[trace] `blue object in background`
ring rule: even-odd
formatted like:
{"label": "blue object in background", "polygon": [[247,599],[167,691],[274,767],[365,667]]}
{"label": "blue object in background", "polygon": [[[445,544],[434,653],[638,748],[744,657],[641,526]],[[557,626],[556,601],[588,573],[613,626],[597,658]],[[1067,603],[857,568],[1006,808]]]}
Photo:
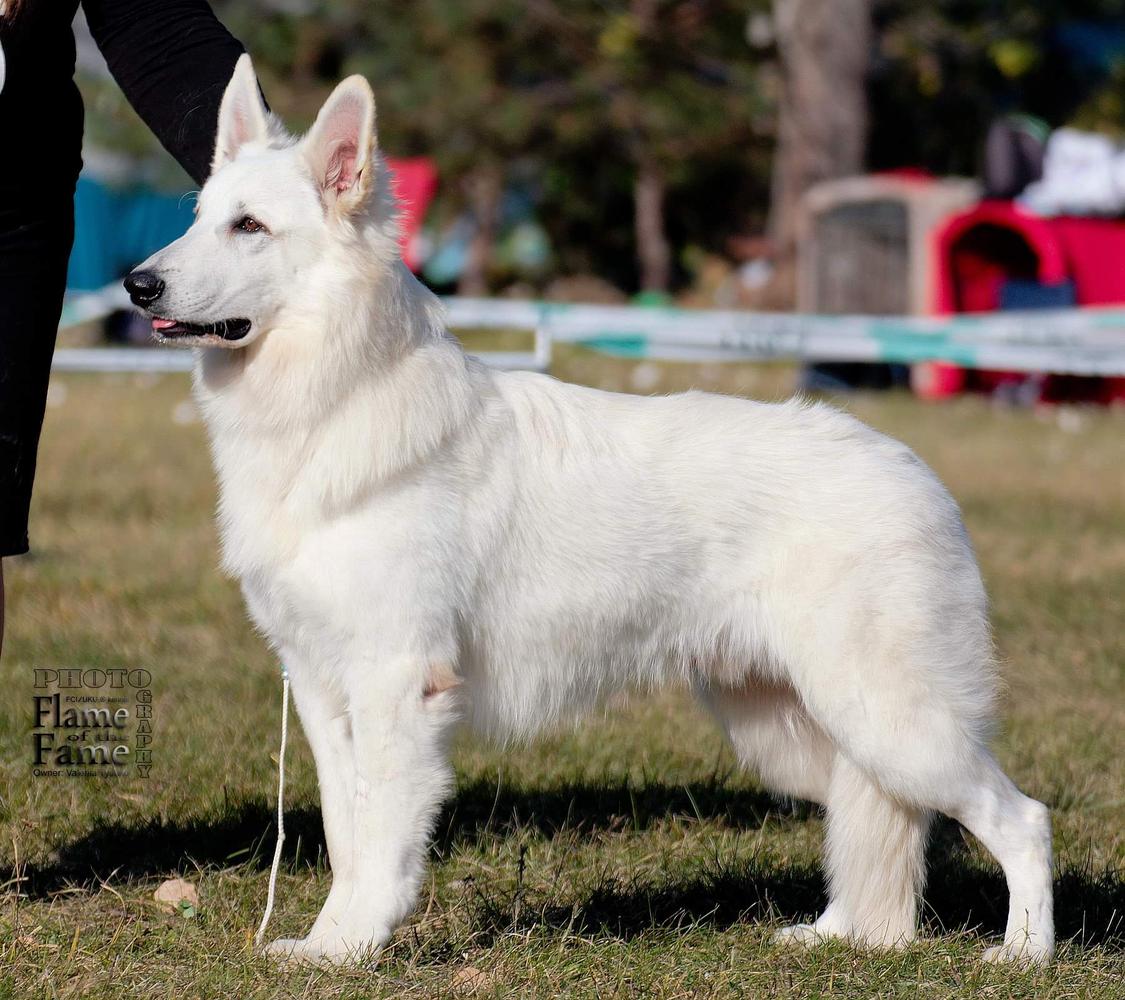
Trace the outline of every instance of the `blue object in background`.
{"label": "blue object in background", "polygon": [[1112,72],[1115,62],[1125,56],[1125,27],[1118,19],[1101,20],[1075,20],[1062,23],[1055,30],[1053,40],[1075,67],[1090,75],[1105,76]]}
{"label": "blue object in background", "polygon": [[68,267],[67,291],[93,291],[113,283],[154,252],[182,235],[194,220],[192,199],[181,195],[162,194],[144,187],[114,188],[84,174],[78,181],[75,197],[75,240]]}
{"label": "blue object in background", "polygon": [[1076,291],[1073,281],[1065,281],[1054,284],[1044,284],[1028,279],[1007,279],[1000,284],[998,309],[1005,310],[1023,310],[1068,308],[1076,305]]}

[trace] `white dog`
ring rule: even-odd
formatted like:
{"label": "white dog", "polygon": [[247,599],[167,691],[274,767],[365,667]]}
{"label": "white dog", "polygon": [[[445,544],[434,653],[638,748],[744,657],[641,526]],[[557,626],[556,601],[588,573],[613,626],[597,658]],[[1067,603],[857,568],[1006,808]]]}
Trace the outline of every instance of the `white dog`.
{"label": "white dog", "polygon": [[199,347],[195,382],[218,472],[224,567],[240,578],[250,613],[288,667],[299,714],[316,759],[333,884],[308,937],[271,944],[276,954],[337,961],[382,947],[415,904],[436,811],[451,788],[448,741],[460,721],[501,738],[524,737],[622,690],[687,685],[712,709],[740,759],[772,789],[825,805],[830,902],[816,922],[781,932],[791,942],[841,936],[866,945],[896,946],[915,937],[928,825],[935,810],[961,821],[1000,860],[1011,894],[1005,941],[989,957],[1044,961],[1054,951],[1048,810],[1013,787],[986,748],[996,682],[983,586],[956,503],[912,451],[831,408],[794,402],[769,405],[699,393],[643,399],[572,386],[538,374],[493,372],[465,354],[444,329],[441,307],[398,258],[394,204],[376,145],[373,96],[362,77],[340,83],[304,139],[292,139],[265,111],[249,59],[243,56],[223,99],[213,166],[188,234],[147,260],[125,283],[161,338]]}

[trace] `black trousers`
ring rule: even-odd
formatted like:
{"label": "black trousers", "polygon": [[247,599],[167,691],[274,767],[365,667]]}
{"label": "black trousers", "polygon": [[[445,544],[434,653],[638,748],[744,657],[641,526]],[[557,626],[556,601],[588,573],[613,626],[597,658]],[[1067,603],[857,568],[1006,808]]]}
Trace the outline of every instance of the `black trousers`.
{"label": "black trousers", "polygon": [[28,514],[51,363],[65,287],[67,264],[74,234],[73,181],[68,190],[64,187],[41,202],[23,197],[24,204],[0,204],[0,557],[28,551]]}
{"label": "black trousers", "polygon": [[[31,0],[14,19],[0,19],[0,37],[8,72],[0,97],[0,557],[28,551],[28,515],[51,362],[61,310],[67,264],[73,239],[73,195],[80,164],[83,107],[73,80],[75,52],[71,25],[79,0]],[[126,96],[165,146],[199,185],[209,172],[220,100],[243,48],[214,17],[206,0],[82,0],[90,30]]]}

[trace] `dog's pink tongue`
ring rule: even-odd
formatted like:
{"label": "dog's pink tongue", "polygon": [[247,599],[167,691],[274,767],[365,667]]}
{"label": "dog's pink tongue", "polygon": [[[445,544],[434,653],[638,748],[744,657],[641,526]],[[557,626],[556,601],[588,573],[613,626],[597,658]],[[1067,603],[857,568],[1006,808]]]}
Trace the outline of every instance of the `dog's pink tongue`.
{"label": "dog's pink tongue", "polygon": [[176,322],[173,320],[156,317],[153,317],[151,326],[153,330],[163,330],[175,326]]}

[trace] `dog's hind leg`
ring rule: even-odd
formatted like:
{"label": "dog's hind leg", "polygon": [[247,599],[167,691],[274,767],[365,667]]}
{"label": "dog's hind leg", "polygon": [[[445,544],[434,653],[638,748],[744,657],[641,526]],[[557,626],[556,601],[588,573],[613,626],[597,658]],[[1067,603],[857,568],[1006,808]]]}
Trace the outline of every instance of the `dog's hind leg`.
{"label": "dog's hind leg", "polygon": [[702,697],[722,723],[741,763],[758,771],[765,786],[783,794],[806,799],[825,805],[827,834],[825,858],[830,894],[830,904],[814,924],[790,926],[779,935],[785,941],[813,942],[819,938],[844,936],[876,945],[895,945],[911,940],[916,932],[917,901],[924,875],[924,847],[930,814],[897,803],[840,753],[823,728],[811,716],[792,687],[785,683],[758,681],[735,688],[710,688]]}
{"label": "dog's hind leg", "polygon": [[721,724],[741,765],[757,772],[763,784],[775,793],[824,804],[827,800],[835,748],[822,729],[808,715],[795,692],[789,684],[754,680],[737,687],[713,686],[699,690],[699,697]]}
{"label": "dog's hind leg", "polygon": [[998,860],[1005,874],[1010,894],[1009,911],[1003,944],[985,951],[985,959],[992,961],[1016,960],[1034,964],[1048,961],[1054,952],[1051,827],[1048,810],[1043,804],[1022,794],[987,751],[982,749],[976,761],[943,802],[943,810],[963,824]]}
{"label": "dog's hind leg", "polygon": [[829,889],[829,904],[812,925],[798,925],[784,929],[778,937],[785,941],[811,942],[821,938],[844,937],[872,946],[901,946],[916,936],[918,902],[924,880],[924,851],[931,813],[897,802],[848,759],[838,754],[834,761],[826,802],[826,839],[824,857]]}
{"label": "dog's hind leg", "polygon": [[911,686],[840,680],[835,686],[804,691],[811,711],[840,748],[833,771],[828,804],[826,859],[831,890],[830,905],[812,929],[819,935],[843,934],[870,943],[892,943],[912,937],[916,894],[921,889],[923,848],[929,815],[939,811],[963,823],[1000,862],[1010,887],[1010,911],[1003,945],[986,953],[989,960],[1047,961],[1054,950],[1052,902],[1050,826],[1046,807],[1019,793],[980,741],[981,719],[937,688],[918,683],[916,671]]}

